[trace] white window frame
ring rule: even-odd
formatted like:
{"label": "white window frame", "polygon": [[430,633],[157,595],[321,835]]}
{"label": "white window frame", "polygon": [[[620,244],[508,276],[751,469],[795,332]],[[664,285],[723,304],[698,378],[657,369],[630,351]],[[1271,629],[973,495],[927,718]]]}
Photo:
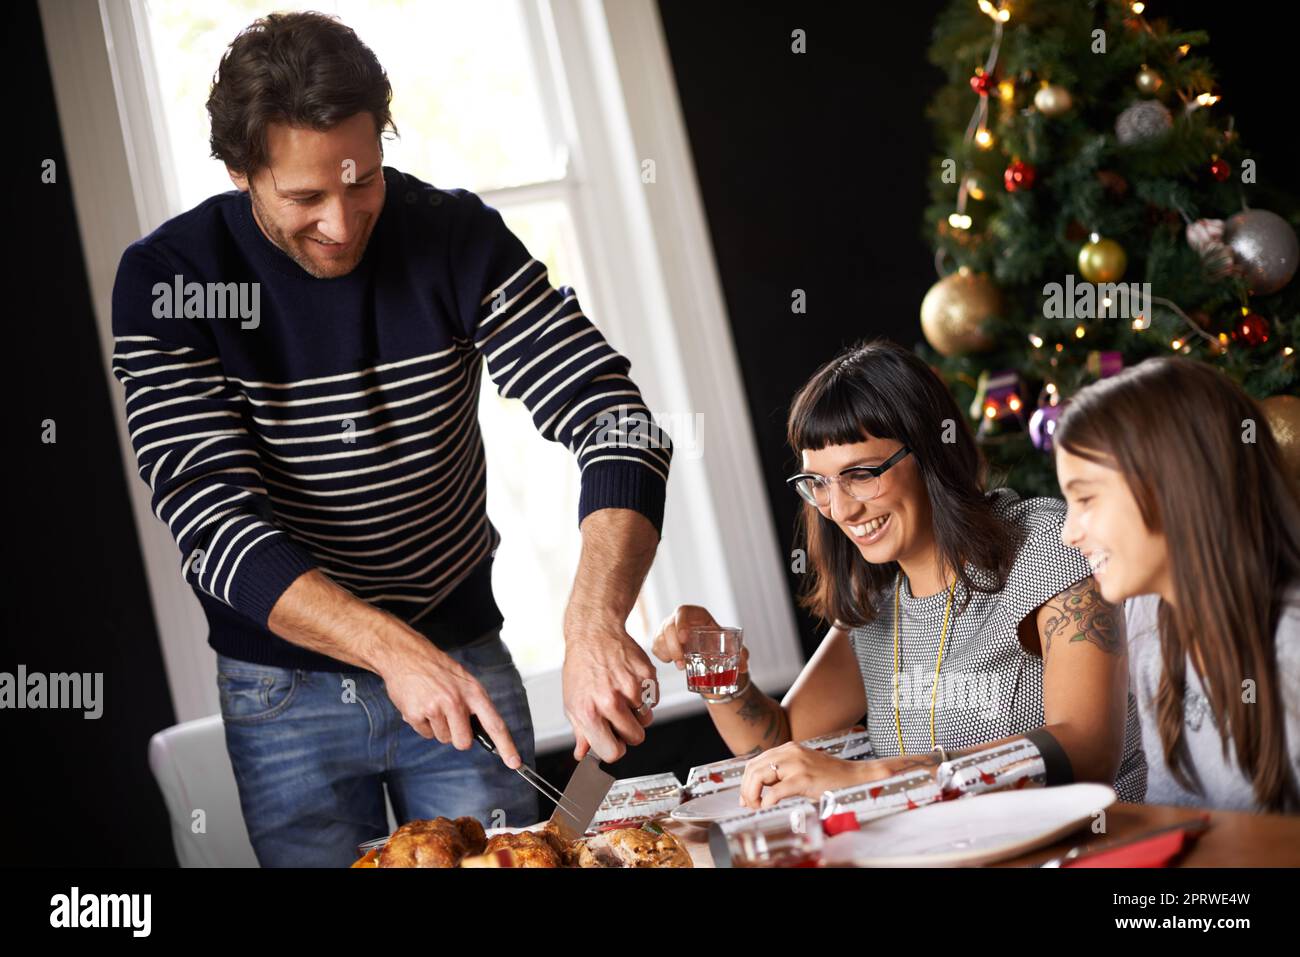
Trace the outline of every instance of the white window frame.
{"label": "white window frame", "polygon": [[[803,666],[797,627],[784,576],[785,561],[768,502],[663,31],[654,0],[532,0],[525,4],[530,35],[561,68],[541,92],[546,109],[554,110],[575,144],[562,185],[481,193],[486,201],[532,199],[560,187],[570,202],[590,290],[583,291],[599,328],[633,363],[633,374],[651,410],[703,413],[702,457],[674,459],[661,545],[642,596],[653,624],[681,603],[706,604],[721,621],[745,624],[754,683],[772,690],[788,687]],[[201,608],[182,578],[175,543],[151,511],[147,486],[136,475],[120,389],[112,375],[111,291],[122,250],[171,216],[174,181],[146,23],[138,0],[40,0],[40,8],[98,332],[134,517],[176,716],[181,722],[219,712],[214,661]],[[572,745],[573,735],[563,714],[559,670],[533,676],[527,683],[539,753]],[[705,710],[701,698],[686,691],[680,671],[662,667],[659,719]],[[642,160],[655,160],[657,182],[641,183]]]}

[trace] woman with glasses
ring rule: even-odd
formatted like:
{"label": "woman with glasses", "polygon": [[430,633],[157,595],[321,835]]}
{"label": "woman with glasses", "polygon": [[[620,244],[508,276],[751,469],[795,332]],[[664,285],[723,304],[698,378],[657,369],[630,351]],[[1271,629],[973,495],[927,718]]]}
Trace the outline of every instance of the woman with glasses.
{"label": "woman with glasses", "polygon": [[[749,682],[747,653],[742,658],[740,688],[733,696],[705,696],[718,731],[735,755],[750,755],[740,798],[749,807],[768,806],[793,795],[809,796],[938,765],[955,755],[1022,738],[1040,754],[1047,784],[1088,781],[1113,784],[1122,800],[1142,801],[1146,776],[1136,708],[1127,688],[1127,662],[1121,616],[1101,598],[1084,555],[1061,542],[1065,503],[1051,497],[1022,500],[1010,489],[985,490],[985,466],[965,418],[938,376],[918,357],[894,344],[876,341],[847,351],[820,368],[794,399],[788,422],[788,439],[802,466],[788,482],[805,503],[800,522],[809,561],[800,603],[832,626],[782,702]],[[800,741],[854,725],[865,716],[876,758],[845,761],[799,745]],[[682,606],[664,623],[654,642],[654,654],[683,668],[682,641],[690,626],[713,624],[712,616],[700,606]]]}

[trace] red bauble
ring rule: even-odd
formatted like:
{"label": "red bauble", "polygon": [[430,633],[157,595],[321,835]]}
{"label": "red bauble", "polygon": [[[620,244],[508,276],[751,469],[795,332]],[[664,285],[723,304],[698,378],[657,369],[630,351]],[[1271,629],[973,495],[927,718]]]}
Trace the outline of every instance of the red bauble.
{"label": "red bauble", "polygon": [[970,85],[975,92],[980,95],[988,95],[993,86],[993,78],[992,74],[979,70],[970,79]]}
{"label": "red bauble", "polygon": [[1269,323],[1261,316],[1253,312],[1247,312],[1235,322],[1231,332],[1232,341],[1243,343],[1250,346],[1257,346],[1266,343],[1269,337]]}
{"label": "red bauble", "polygon": [[1036,177],[1036,171],[1033,166],[1016,158],[1007,168],[1004,173],[1004,184],[1007,191],[1012,192],[1022,189],[1027,190],[1032,188]]}
{"label": "red bauble", "polygon": [[1121,175],[1115,172],[1107,170],[1101,170],[1096,173],[1096,177],[1107,191],[1121,198],[1127,193],[1129,187],[1126,179]]}
{"label": "red bauble", "polygon": [[1231,175],[1231,167],[1226,161],[1220,158],[1215,158],[1213,162],[1210,164],[1209,171],[1215,180],[1222,182],[1227,181]]}

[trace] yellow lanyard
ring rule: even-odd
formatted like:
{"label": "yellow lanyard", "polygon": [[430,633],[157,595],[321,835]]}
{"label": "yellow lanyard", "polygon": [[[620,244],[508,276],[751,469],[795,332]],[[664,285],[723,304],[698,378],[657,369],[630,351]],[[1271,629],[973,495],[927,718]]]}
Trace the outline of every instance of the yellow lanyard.
{"label": "yellow lanyard", "polygon": [[[901,570],[896,580],[894,611],[894,671],[893,675],[895,720],[899,754],[906,755],[902,740],[899,707],[899,599],[902,575]],[[935,748],[935,705],[941,667],[956,583],[955,574],[949,591],[935,672],[930,713],[930,737],[931,749]]]}

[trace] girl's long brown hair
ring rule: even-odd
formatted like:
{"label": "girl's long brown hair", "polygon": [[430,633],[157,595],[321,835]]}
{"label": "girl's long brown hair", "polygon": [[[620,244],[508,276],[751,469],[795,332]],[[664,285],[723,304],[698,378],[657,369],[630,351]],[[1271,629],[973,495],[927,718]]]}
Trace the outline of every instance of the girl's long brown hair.
{"label": "girl's long brown hair", "polygon": [[[937,374],[920,357],[886,340],[876,340],[852,347],[819,368],[794,398],[788,420],[788,441],[796,456],[832,445],[855,444],[870,437],[895,439],[910,447],[929,497],[936,545],[944,565],[955,572],[964,592],[959,609],[968,605],[972,592],[996,593],[1004,587],[1020,543],[1018,532],[997,516],[985,495],[986,467],[965,417]],[[880,610],[875,603],[882,589],[894,581],[899,564],[868,564],[848,537],[813,505],[805,503],[799,515],[799,530],[807,546],[810,568],[800,595],[800,605],[826,621],[857,627],[875,619]]]}
{"label": "girl's long brown hair", "polygon": [[[1286,589],[1300,578],[1300,501],[1284,470],[1280,452],[1261,408],[1221,372],[1203,363],[1179,357],[1153,358],[1084,389],[1067,404],[1054,435],[1056,444],[1078,457],[1120,469],[1150,530],[1165,535],[1174,601],[1160,603],[1158,616],[1163,668],[1156,697],[1158,729],[1167,766],[1183,787],[1199,793],[1183,740],[1185,661],[1199,657],[1208,673],[1200,675],[1219,728],[1225,761],[1230,734],[1239,767],[1251,781],[1258,805],[1273,811],[1297,807],[1296,785],[1289,772],[1281,683],[1276,667],[1275,634]],[[1244,702],[1243,681],[1255,680],[1256,703]]]}

